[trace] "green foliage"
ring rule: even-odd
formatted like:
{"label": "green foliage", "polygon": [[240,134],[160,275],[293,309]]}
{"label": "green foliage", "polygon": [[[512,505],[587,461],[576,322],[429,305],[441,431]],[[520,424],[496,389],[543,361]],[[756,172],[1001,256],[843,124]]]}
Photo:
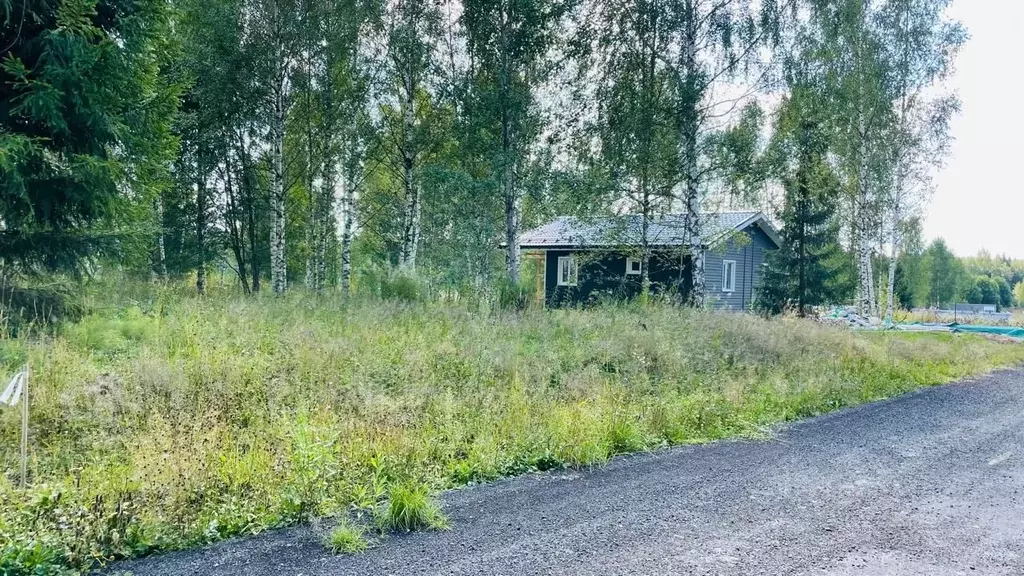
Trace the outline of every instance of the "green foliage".
{"label": "green foliage", "polygon": [[114,318],[90,315],[80,322],[69,326],[64,335],[71,341],[81,347],[100,353],[111,353],[120,351],[154,337],[158,328],[158,321],[154,318],[144,315],[139,307],[130,307]]}
{"label": "green foliage", "polygon": [[925,306],[949,307],[958,301],[979,304],[995,304],[1003,308],[1009,308],[1020,302],[1017,288],[1021,281],[1015,279],[1024,277],[1024,266],[1011,259],[1003,257],[994,258],[985,252],[974,257],[958,258],[949,249],[941,238],[932,242],[927,248],[921,249],[918,244],[911,242],[900,256],[897,266],[897,295],[905,308]]}
{"label": "green foliage", "polygon": [[999,303],[1001,307],[1006,308],[1012,307],[1014,304],[1014,296],[1009,282],[1004,277],[994,277],[993,279],[997,286],[999,297]]}
{"label": "green foliage", "polygon": [[966,293],[966,299],[968,303],[975,304],[1000,304],[1000,297],[999,286],[992,278],[985,276],[980,276],[973,279],[970,287]]}
{"label": "green foliage", "polygon": [[525,310],[530,303],[536,289],[524,281],[515,284],[506,278],[503,278],[498,281],[498,307],[502,310]]}
{"label": "green foliage", "polygon": [[770,166],[762,156],[762,137],[765,121],[765,112],[758,104],[752,103],[744,108],[736,125],[719,135],[715,144],[716,163],[725,167],[723,177],[724,182],[733,197],[756,204],[765,184]]}
{"label": "green foliage", "polygon": [[[672,33],[670,7],[665,3],[640,1],[636,2],[611,2],[600,4],[593,20],[583,22],[577,42],[583,64],[578,72],[588,78],[600,73],[595,102],[596,116],[586,127],[586,136],[599,139],[601,156],[595,159],[589,146],[581,150],[583,164],[602,176],[600,189],[612,200],[622,196],[629,200],[631,209],[650,219],[666,211],[671,201],[674,185],[681,181],[679,155],[680,127],[676,117],[677,80],[670,65],[658,57],[667,50]],[[592,43],[617,47],[607,52],[593,49]]]}
{"label": "green foliage", "polygon": [[896,298],[900,307],[907,310],[917,307],[927,306],[929,302],[930,281],[928,267],[928,262],[924,254],[925,248],[922,238],[920,220],[915,218],[909,220],[901,227],[902,249],[898,257],[897,262],[895,285]]}
{"label": "green foliage", "polygon": [[351,554],[356,554],[365,551],[368,546],[365,534],[365,529],[361,526],[346,520],[342,520],[330,532],[327,538],[327,544],[330,549],[336,553]]}
{"label": "green foliage", "polygon": [[444,529],[448,528],[448,522],[436,502],[432,500],[427,486],[417,483],[405,482],[393,486],[389,492],[387,503],[378,510],[376,517],[377,522],[381,529],[389,531],[400,531],[404,532],[427,529]]}

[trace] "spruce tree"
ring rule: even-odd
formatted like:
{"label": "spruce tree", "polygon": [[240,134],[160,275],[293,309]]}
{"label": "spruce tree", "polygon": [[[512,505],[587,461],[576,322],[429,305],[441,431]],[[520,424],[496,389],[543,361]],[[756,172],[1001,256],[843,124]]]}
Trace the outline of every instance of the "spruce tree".
{"label": "spruce tree", "polygon": [[76,0],[30,2],[23,0],[0,4],[0,14],[6,23],[0,36],[4,56],[0,70],[0,276],[8,278],[49,271],[82,272],[91,257],[116,251],[131,252],[136,246],[132,240],[152,231],[152,224],[139,218],[170,183],[167,167],[174,156],[175,144],[170,125],[181,89],[168,72],[175,54],[169,26],[169,5],[161,0],[102,0],[95,2]]}
{"label": "spruce tree", "polygon": [[820,104],[811,91],[798,86],[783,106],[773,148],[776,153],[787,147],[784,164],[779,170],[785,193],[785,202],[782,210],[781,249],[769,255],[757,302],[759,309],[765,313],[776,314],[792,308],[801,316],[806,316],[809,307],[843,299],[847,283],[843,281],[844,256],[839,246],[835,209],[840,190],[838,178],[826,160],[827,136],[821,124]]}

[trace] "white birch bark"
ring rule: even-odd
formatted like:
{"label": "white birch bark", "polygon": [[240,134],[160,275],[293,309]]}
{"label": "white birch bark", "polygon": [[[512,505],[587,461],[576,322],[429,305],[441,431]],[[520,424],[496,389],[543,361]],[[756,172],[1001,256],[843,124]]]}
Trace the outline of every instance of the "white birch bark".
{"label": "white birch bark", "polygon": [[305,283],[308,290],[318,291],[316,274],[317,268],[316,256],[319,244],[319,232],[321,227],[317,192],[312,189],[312,184],[310,182],[308,226],[306,234],[309,253],[306,260]]}
{"label": "white birch bark", "polygon": [[408,269],[414,272],[416,268],[419,242],[420,242],[421,226],[422,200],[422,190],[421,185],[417,182],[414,188],[414,194],[411,206],[410,242],[407,260]]}
{"label": "white birch bark", "polygon": [[501,28],[501,66],[500,70],[501,126],[502,174],[501,178],[505,208],[506,238],[506,270],[509,281],[513,286],[518,286],[520,266],[520,249],[518,240],[519,212],[518,192],[516,188],[515,171],[516,164],[509,106],[511,95],[511,65],[506,33],[509,24],[507,20],[508,14],[504,9],[501,13],[502,23]]}
{"label": "white birch bark", "polygon": [[894,218],[891,231],[891,249],[888,260],[887,299],[885,314],[884,318],[886,322],[892,323],[894,315],[895,305],[895,276],[898,252],[899,241],[898,234],[898,221]]}
{"label": "white birch bark", "polygon": [[319,292],[323,291],[326,279],[326,254],[327,240],[332,231],[331,226],[331,221],[328,210],[321,219],[320,239],[317,245],[316,254],[316,290]]}
{"label": "white birch bark", "polygon": [[703,218],[698,181],[697,137],[698,133],[697,62],[696,58],[697,42],[697,16],[693,0],[685,0],[684,29],[680,54],[680,69],[682,76],[682,89],[690,92],[683,95],[686,103],[682,112],[683,116],[681,141],[682,172],[686,213],[685,224],[685,232],[691,257],[692,278],[689,297],[692,305],[696,307],[703,307],[706,302],[705,259],[705,249],[703,237]]}
{"label": "white birch bark", "polygon": [[865,89],[865,66],[864,37],[868,23],[869,0],[862,0],[861,28],[858,43],[858,65],[859,77],[857,113],[858,129],[857,209],[855,214],[858,237],[858,294],[857,308],[859,313],[866,316],[874,314],[876,309],[874,294],[873,277],[871,266],[869,200],[868,117]]}
{"label": "white birch bark", "polygon": [[284,161],[283,157],[285,118],[285,99],[286,65],[280,19],[278,14],[277,33],[278,42],[273,85],[273,111],[270,134],[272,150],[271,226],[270,235],[271,277],[272,289],[275,295],[282,295],[287,287],[287,266],[285,252],[285,217]]}
{"label": "white birch bark", "polygon": [[341,272],[341,289],[343,298],[349,298],[351,287],[351,249],[355,219],[354,206],[354,191],[355,185],[354,178],[350,178],[345,182],[342,200],[343,212],[343,226],[341,240],[341,257],[342,261]]}
{"label": "white birch bark", "polygon": [[[402,173],[405,196],[402,242],[400,247],[399,268],[408,273],[415,273],[419,235],[420,191],[416,170],[416,154],[413,135],[415,128],[415,100],[417,85],[415,68],[417,64],[411,56],[409,61],[404,63],[404,69],[402,73],[402,114],[403,118],[402,141]],[[403,5],[404,33],[410,36],[406,41],[413,42],[411,36],[416,34],[414,8],[410,0],[404,0]]]}
{"label": "white birch bark", "polygon": [[158,224],[157,247],[157,260],[156,267],[157,275],[160,280],[165,280],[167,277],[165,241],[164,224],[164,207],[162,197],[158,196],[154,201],[154,208]]}
{"label": "white birch bark", "polygon": [[323,168],[321,187],[318,197],[317,209],[318,217],[317,221],[318,227],[314,255],[314,289],[318,292],[322,291],[325,285],[326,265],[325,261],[327,242],[333,232],[332,217],[334,205],[335,183],[335,167],[332,161],[326,161]]}
{"label": "white birch bark", "polygon": [[651,216],[651,198],[644,181],[643,186],[645,187],[642,193],[641,236],[641,296],[644,303],[649,299],[651,286],[649,270],[650,264],[650,243],[649,232]]}
{"label": "white birch bark", "polygon": [[419,233],[420,189],[416,181],[414,153],[412,149],[411,134],[413,127],[413,116],[410,101],[405,116],[405,135],[403,147],[403,184],[405,192],[405,203],[403,215],[403,231],[399,267],[408,272],[415,272]]}

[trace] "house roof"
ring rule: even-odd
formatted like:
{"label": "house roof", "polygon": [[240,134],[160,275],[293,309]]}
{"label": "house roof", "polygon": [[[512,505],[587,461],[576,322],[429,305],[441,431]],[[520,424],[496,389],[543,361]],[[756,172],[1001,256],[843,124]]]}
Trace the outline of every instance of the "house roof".
{"label": "house roof", "polygon": [[[584,219],[562,216],[548,223],[528,231],[520,236],[520,247],[525,248],[581,247],[607,247],[640,244],[642,236],[642,214],[625,214],[621,215]],[[706,213],[703,229],[705,245],[713,245],[723,240],[731,233],[744,230],[753,224],[759,226],[778,247],[780,240],[777,233],[763,213],[754,211]],[[664,247],[683,246],[688,244],[685,232],[685,214],[669,214],[649,220],[648,240],[651,245]]]}

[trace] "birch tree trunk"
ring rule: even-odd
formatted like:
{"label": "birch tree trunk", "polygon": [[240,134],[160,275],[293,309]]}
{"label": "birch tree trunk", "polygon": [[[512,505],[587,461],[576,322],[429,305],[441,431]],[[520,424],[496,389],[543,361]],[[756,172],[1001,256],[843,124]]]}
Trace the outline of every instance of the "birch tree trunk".
{"label": "birch tree trunk", "polygon": [[650,262],[650,246],[649,231],[651,215],[651,202],[650,195],[646,189],[642,194],[643,202],[641,220],[641,300],[646,303],[649,298],[651,285],[649,272]]}
{"label": "birch tree trunk", "polygon": [[283,46],[279,46],[278,60],[273,89],[273,116],[271,124],[272,157],[271,224],[270,252],[271,258],[271,279],[272,289],[276,296],[283,294],[287,286],[287,266],[285,252],[285,217],[284,161],[283,156],[285,116],[285,68]]}
{"label": "birch tree trunk", "polygon": [[515,189],[513,169],[506,165],[504,169],[503,180],[505,207],[506,239],[507,246],[506,259],[506,269],[509,281],[513,286],[517,286],[519,282],[520,254],[518,239],[518,198]]}
{"label": "birch tree trunk", "polygon": [[415,168],[411,140],[412,118],[411,107],[409,112],[406,116],[406,123],[405,130],[407,134],[403,148],[403,183],[405,191],[405,204],[403,216],[403,231],[399,265],[402,270],[415,273],[418,236],[420,193],[418,184],[415,180]]}
{"label": "birch tree trunk", "polygon": [[506,238],[506,271],[511,286],[518,286],[520,267],[520,249],[518,241],[518,214],[519,204],[515,178],[516,163],[510,113],[511,87],[509,52],[507,30],[509,25],[507,12],[502,9],[501,41],[501,66],[499,75],[502,166],[502,184],[505,208]]}
{"label": "birch tree trunk", "polygon": [[315,185],[312,166],[313,161],[311,129],[310,130],[307,153],[307,168],[308,212],[308,221],[306,234],[307,240],[308,253],[306,261],[305,282],[307,289],[317,291],[317,272],[318,266],[316,257],[320,240],[321,217],[320,210],[320,193],[315,189]]}
{"label": "birch tree trunk", "polygon": [[335,177],[336,172],[333,159],[324,163],[318,207],[319,217],[319,228],[314,256],[315,264],[315,291],[320,292],[324,289],[326,270],[326,264],[325,257],[328,238],[334,229],[332,225],[333,218]]}
{"label": "birch tree trunk", "polygon": [[[419,234],[420,190],[416,172],[416,155],[414,138],[415,120],[415,99],[417,87],[416,70],[416,62],[411,57],[404,64],[402,79],[403,90],[402,101],[403,128],[402,133],[402,173],[405,196],[405,203],[402,242],[400,250],[399,266],[404,272],[415,273]],[[415,34],[415,21],[413,5],[409,0],[403,2],[405,34],[411,37],[406,39],[412,44],[411,36]]]}
{"label": "birch tree trunk", "polygon": [[317,291],[317,280],[316,276],[317,264],[316,258],[319,242],[319,227],[320,229],[319,216],[316,206],[317,202],[316,193],[312,193],[310,200],[310,205],[308,227],[306,234],[309,253],[306,259],[305,284],[308,290]]}
{"label": "birch tree trunk", "polygon": [[887,323],[893,323],[895,304],[895,278],[898,250],[898,238],[897,225],[894,221],[891,232],[891,251],[889,255],[886,309],[884,318]]}
{"label": "birch tree trunk", "polygon": [[158,196],[154,201],[154,210],[158,224],[156,263],[156,271],[157,275],[160,280],[166,280],[167,276],[165,243],[164,222],[164,206],[162,197]]}
{"label": "birch tree trunk", "polygon": [[871,265],[870,238],[869,198],[868,117],[865,88],[866,79],[864,42],[868,20],[869,0],[862,0],[861,27],[858,40],[858,70],[859,74],[857,115],[858,127],[858,179],[856,219],[858,236],[858,312],[863,315],[874,315],[877,308],[874,297],[873,274]]}
{"label": "birch tree trunk", "polygon": [[197,244],[197,255],[198,253],[196,284],[197,293],[204,294],[206,285],[206,272],[205,268],[206,252],[205,246],[206,214],[207,210],[206,201],[207,194],[206,190],[205,179],[201,174],[197,179],[196,184],[196,222]]}
{"label": "birch tree trunk", "polygon": [[691,257],[692,278],[689,299],[693,307],[703,307],[706,302],[705,261],[705,248],[703,238],[701,203],[699,194],[697,146],[698,127],[699,81],[696,57],[697,43],[697,16],[694,5],[694,0],[685,0],[684,27],[680,55],[681,61],[679,66],[682,76],[681,135],[681,148],[682,174],[686,214],[685,221],[685,232]]}
{"label": "birch tree trunk", "polygon": [[353,114],[351,119],[350,134],[347,153],[348,158],[343,164],[343,187],[341,201],[343,216],[341,239],[341,271],[340,284],[343,298],[348,299],[351,295],[351,249],[356,216],[355,211],[355,195],[357,183],[362,169],[361,160],[362,156],[358,114]]}
{"label": "birch tree trunk", "polygon": [[415,272],[421,231],[422,189],[418,181],[414,187],[413,199],[410,209],[411,214],[410,219],[410,242],[407,261],[409,271]]}
{"label": "birch tree trunk", "polygon": [[355,215],[354,210],[354,193],[355,181],[354,177],[349,177],[345,183],[342,200],[343,212],[343,227],[341,239],[341,290],[344,298],[350,298],[351,282],[351,246]]}

